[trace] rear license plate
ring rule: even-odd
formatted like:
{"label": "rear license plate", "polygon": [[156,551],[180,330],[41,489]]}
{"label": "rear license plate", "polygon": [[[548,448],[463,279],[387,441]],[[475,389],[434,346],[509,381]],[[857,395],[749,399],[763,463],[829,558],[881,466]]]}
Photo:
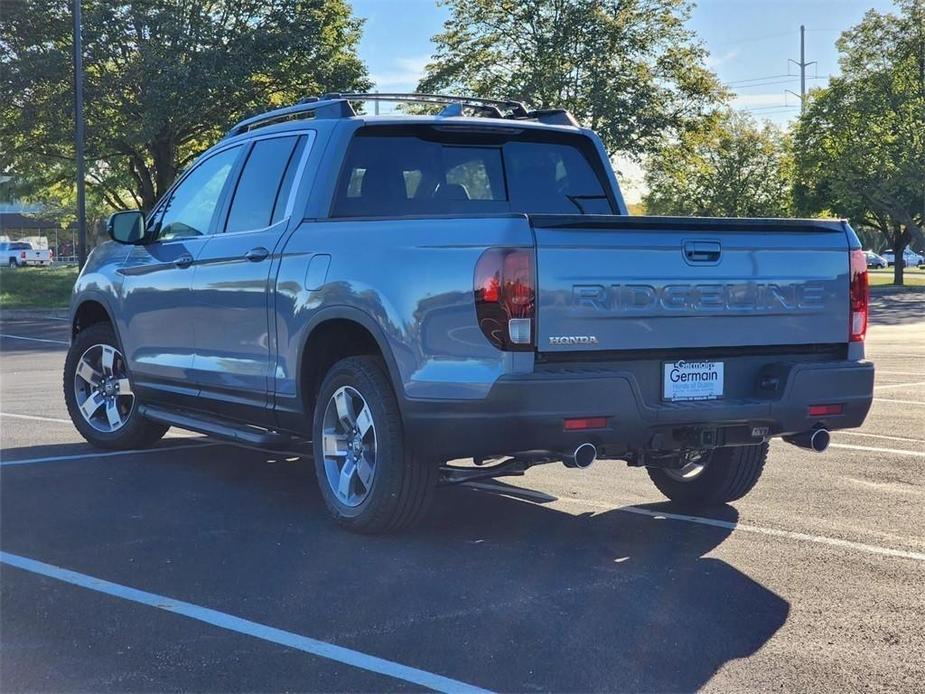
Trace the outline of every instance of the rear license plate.
{"label": "rear license plate", "polygon": [[724,361],[690,361],[680,360],[663,364],[663,396],[666,401],[710,400],[722,398],[724,394]]}

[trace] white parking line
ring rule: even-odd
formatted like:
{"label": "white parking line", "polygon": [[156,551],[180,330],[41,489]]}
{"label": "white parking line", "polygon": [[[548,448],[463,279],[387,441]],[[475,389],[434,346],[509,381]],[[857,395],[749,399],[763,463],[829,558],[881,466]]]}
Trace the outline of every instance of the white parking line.
{"label": "white parking line", "polygon": [[0,412],[0,416],[26,420],[43,421],[71,424],[71,420],[67,419],[47,417],[43,416],[29,415],[10,413],[4,412]]}
{"label": "white parking line", "polygon": [[875,390],[879,390],[897,388],[913,387],[925,385],[925,381],[920,382],[911,383],[891,384],[886,384],[873,387]]}
{"label": "white parking line", "polygon": [[487,691],[469,684],[372,655],[252,621],[198,605],[118,584],[14,554],[0,551],[0,563],[87,589],[179,615],[223,629],[280,645],[323,658],[441,692],[482,692]]}
{"label": "white parking line", "polygon": [[921,376],[921,372],[894,371],[876,369],[876,374],[891,375],[898,375]]}
{"label": "white parking line", "polygon": [[887,435],[873,434],[863,432],[855,431],[840,430],[835,432],[835,435],[840,436],[844,435],[867,438],[873,438],[909,442],[925,444],[925,439],[920,439]]}
{"label": "white parking line", "polygon": [[[763,527],[696,516],[649,510],[633,506],[615,507],[613,503],[606,503],[587,499],[568,497],[558,497],[553,500],[586,508],[590,507],[606,511],[617,511],[648,516],[657,519],[666,519],[784,538],[851,549],[872,554],[925,561],[925,553],[901,550],[823,536]],[[541,503],[550,502],[549,496],[541,492],[524,488],[518,488],[515,495],[534,499]],[[512,493],[504,488],[493,488],[490,483],[484,484],[467,483],[466,486],[472,486],[482,490],[502,494]]]}
{"label": "white parking line", "polygon": [[896,455],[902,455],[925,458],[925,451],[913,451],[898,449],[874,447],[861,446],[845,444],[830,443],[830,447],[834,448],[875,452],[886,453]]}
{"label": "white parking line", "polygon": [[588,507],[594,507],[609,511],[618,511],[648,516],[657,519],[666,519],[764,535],[855,550],[871,554],[909,559],[925,562],[925,553],[890,548],[824,536],[757,526],[709,518],[644,509],[634,506],[614,507],[613,505],[584,499],[561,497],[558,501]]}
{"label": "white parking line", "polygon": [[916,405],[925,406],[925,401],[915,401],[876,397],[873,399],[877,402],[887,402],[901,404]]}
{"label": "white parking line", "polygon": [[620,511],[648,516],[658,519],[667,519],[723,528],[738,531],[742,531],[809,542],[862,551],[873,554],[925,561],[925,553],[902,550],[855,542],[842,539],[763,527],[694,516],[656,511],[631,506],[616,509]]}
{"label": "white parking line", "polygon": [[167,452],[185,449],[227,445],[221,442],[205,442],[203,443],[187,444],[146,449],[89,453],[58,456],[53,456],[7,461],[0,461],[0,467],[42,463],[62,462],[90,458],[103,458],[128,455],[135,455],[159,452]]}
{"label": "white parking line", "polygon": [[64,345],[69,345],[68,341],[49,339],[37,338],[1,333],[0,334],[0,338],[5,338],[23,340],[44,343],[48,343]]}

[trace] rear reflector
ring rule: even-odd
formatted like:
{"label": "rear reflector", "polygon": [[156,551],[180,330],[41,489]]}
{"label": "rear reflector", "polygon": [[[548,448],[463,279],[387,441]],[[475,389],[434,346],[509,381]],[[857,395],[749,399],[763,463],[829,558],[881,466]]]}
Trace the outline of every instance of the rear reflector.
{"label": "rear reflector", "polygon": [[600,429],[607,427],[607,417],[592,417],[588,418],[572,418],[564,420],[564,430],[570,430]]}
{"label": "rear reflector", "polygon": [[851,250],[849,265],[850,280],[849,291],[850,296],[849,341],[854,342],[864,342],[868,321],[869,303],[869,290],[868,273],[865,254],[863,250]]}
{"label": "rear reflector", "polygon": [[824,405],[813,405],[808,407],[808,416],[813,417],[840,415],[843,413],[843,404],[826,404]]}

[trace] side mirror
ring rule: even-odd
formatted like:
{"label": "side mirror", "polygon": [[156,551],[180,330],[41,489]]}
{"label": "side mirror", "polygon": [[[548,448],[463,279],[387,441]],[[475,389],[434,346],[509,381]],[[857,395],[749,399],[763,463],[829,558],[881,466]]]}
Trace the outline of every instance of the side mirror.
{"label": "side mirror", "polygon": [[137,210],[117,212],[110,216],[107,225],[107,230],[111,238],[115,241],[124,244],[139,244],[144,240],[145,234],[145,224],[144,217],[141,211]]}

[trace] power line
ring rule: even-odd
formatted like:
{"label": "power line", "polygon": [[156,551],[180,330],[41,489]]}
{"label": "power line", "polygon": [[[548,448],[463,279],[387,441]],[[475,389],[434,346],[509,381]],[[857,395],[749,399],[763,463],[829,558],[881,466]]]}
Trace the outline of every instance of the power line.
{"label": "power line", "polygon": [[782,84],[788,84],[798,79],[798,76],[794,76],[788,79],[761,82],[745,85],[739,85],[732,88],[736,91],[752,88],[775,85]]}
{"label": "power line", "polygon": [[776,79],[784,77],[796,77],[788,73],[773,75],[735,80],[727,82],[725,86],[731,86],[747,82],[761,81],[765,80]]}
{"label": "power line", "polygon": [[[736,91],[756,87],[767,86],[779,84],[787,84],[800,79],[800,75],[793,75],[788,79],[776,80],[736,86],[731,88]],[[817,76],[807,77],[807,81],[816,80],[824,80],[829,79],[828,75],[821,76],[815,75]]]}
{"label": "power line", "polygon": [[784,110],[794,110],[799,108],[798,106],[786,105],[775,105],[771,106],[751,107],[742,107],[738,110],[748,111],[750,112],[761,111]]}

